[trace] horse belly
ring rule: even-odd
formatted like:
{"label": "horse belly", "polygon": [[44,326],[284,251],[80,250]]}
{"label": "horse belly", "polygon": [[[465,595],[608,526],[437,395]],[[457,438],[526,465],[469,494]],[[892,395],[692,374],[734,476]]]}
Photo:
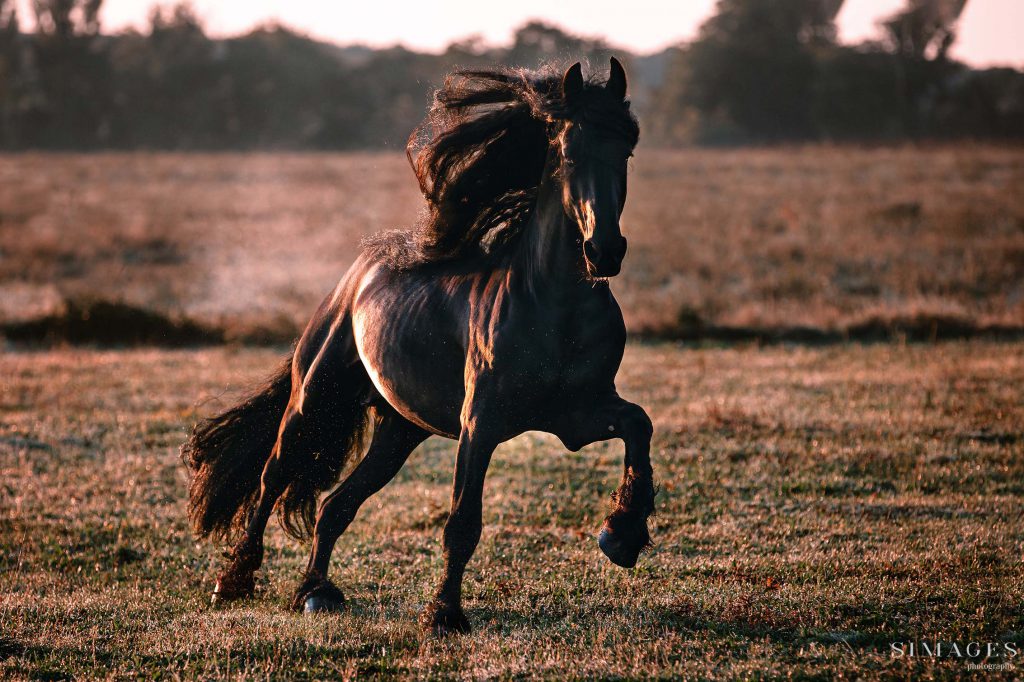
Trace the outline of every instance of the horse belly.
{"label": "horse belly", "polygon": [[428,291],[394,292],[385,286],[358,297],[352,313],[354,335],[360,357],[374,385],[383,398],[403,416],[434,434],[457,438],[460,431],[460,416],[464,393],[463,380],[465,357],[462,346],[444,323],[446,315],[434,305]]}

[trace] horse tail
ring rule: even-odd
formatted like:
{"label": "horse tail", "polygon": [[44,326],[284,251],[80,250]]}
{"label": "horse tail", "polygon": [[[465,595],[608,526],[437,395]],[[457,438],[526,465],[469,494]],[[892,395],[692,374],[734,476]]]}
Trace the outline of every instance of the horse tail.
{"label": "horse tail", "polygon": [[[227,539],[236,531],[244,529],[262,494],[278,497],[275,505],[283,529],[298,540],[309,536],[314,528],[318,496],[336,484],[350,459],[361,452],[371,421],[368,397],[373,387],[356,349],[349,322],[323,335],[324,329],[303,336],[293,354],[278,369],[264,387],[239,404],[218,415],[199,422],[180,452],[192,475],[189,493],[189,517],[197,536]],[[305,377],[293,387],[293,369]],[[330,348],[331,361],[324,360],[323,349]],[[295,397],[302,410],[288,406]]]}
{"label": "horse tail", "polygon": [[195,533],[200,537],[212,536],[225,539],[235,530],[243,527],[259,497],[262,472],[276,442],[279,427],[291,394],[291,355],[264,386],[237,405],[217,415],[203,420],[196,424],[189,438],[181,448],[181,458],[192,474],[189,490],[188,514]]}

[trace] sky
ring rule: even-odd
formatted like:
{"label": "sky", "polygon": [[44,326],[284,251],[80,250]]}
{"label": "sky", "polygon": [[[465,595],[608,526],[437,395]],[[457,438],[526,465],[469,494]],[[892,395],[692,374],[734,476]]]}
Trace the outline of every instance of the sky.
{"label": "sky", "polygon": [[[543,19],[576,34],[605,38],[609,43],[646,54],[694,37],[701,22],[713,12],[715,0],[417,0],[409,3],[390,0],[358,0],[353,2],[320,0],[195,0],[191,3],[211,35],[222,36],[243,33],[264,22],[275,21],[320,39],[342,44],[359,43],[377,47],[401,44],[412,49],[438,51],[454,40],[478,34],[491,44],[508,44],[515,28],[532,19]],[[1013,34],[1024,25],[1024,0],[970,0],[960,20],[958,40],[951,55],[974,66],[1007,65],[1024,67],[1024,40]],[[846,0],[838,20],[841,41],[851,43],[877,36],[876,22],[904,5],[904,0]],[[112,32],[131,27],[145,29],[152,0],[105,0],[101,17],[105,32]],[[29,16],[30,0],[20,0],[21,16]]]}

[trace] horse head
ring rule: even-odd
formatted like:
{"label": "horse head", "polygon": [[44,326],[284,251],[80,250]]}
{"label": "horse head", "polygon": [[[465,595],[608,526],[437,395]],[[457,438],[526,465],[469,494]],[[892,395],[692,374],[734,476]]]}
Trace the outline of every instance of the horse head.
{"label": "horse head", "polygon": [[591,277],[611,277],[619,274],[628,243],[621,231],[620,217],[625,204],[627,189],[627,163],[636,143],[636,137],[615,124],[623,118],[612,114],[626,106],[626,74],[618,60],[612,57],[609,79],[602,88],[587,87],[583,79],[581,64],[577,62],[565,72],[561,83],[562,97],[565,103],[566,117],[557,119],[553,144],[558,155],[559,176],[562,184],[562,201],[565,212],[578,228],[587,272]]}

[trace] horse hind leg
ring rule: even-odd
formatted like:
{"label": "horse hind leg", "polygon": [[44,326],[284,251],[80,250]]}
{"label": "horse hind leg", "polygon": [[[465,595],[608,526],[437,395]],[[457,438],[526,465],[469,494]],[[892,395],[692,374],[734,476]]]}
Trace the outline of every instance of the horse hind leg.
{"label": "horse hind leg", "polygon": [[213,597],[214,604],[252,597],[255,590],[255,572],[261,567],[264,554],[263,537],[277,501],[284,492],[295,473],[295,462],[302,461],[297,452],[305,446],[300,436],[302,416],[290,403],[282,420],[277,440],[263,469],[258,500],[246,526],[243,536],[227,555],[228,563],[218,575]]}
{"label": "horse hind leg", "polygon": [[300,390],[294,391],[281,423],[277,440],[262,473],[259,497],[242,538],[229,555],[229,563],[218,579],[215,601],[250,597],[254,590],[254,573],[262,564],[264,533],[275,508],[280,508],[283,525],[290,535],[301,539],[313,525],[313,509],[320,492],[334,485],[348,458],[362,449],[363,434],[368,424],[366,397],[370,380],[360,365],[347,366],[343,357],[333,356],[309,369]]}
{"label": "horse hind leg", "polygon": [[392,407],[386,405],[378,409],[373,438],[365,456],[341,485],[324,500],[320,508],[314,532],[313,545],[304,578],[296,590],[291,608],[309,613],[336,611],[344,608],[344,594],[328,578],[329,563],[336,542],[354,519],[362,504],[394,478],[414,449],[428,437],[429,433],[400,416]]}

